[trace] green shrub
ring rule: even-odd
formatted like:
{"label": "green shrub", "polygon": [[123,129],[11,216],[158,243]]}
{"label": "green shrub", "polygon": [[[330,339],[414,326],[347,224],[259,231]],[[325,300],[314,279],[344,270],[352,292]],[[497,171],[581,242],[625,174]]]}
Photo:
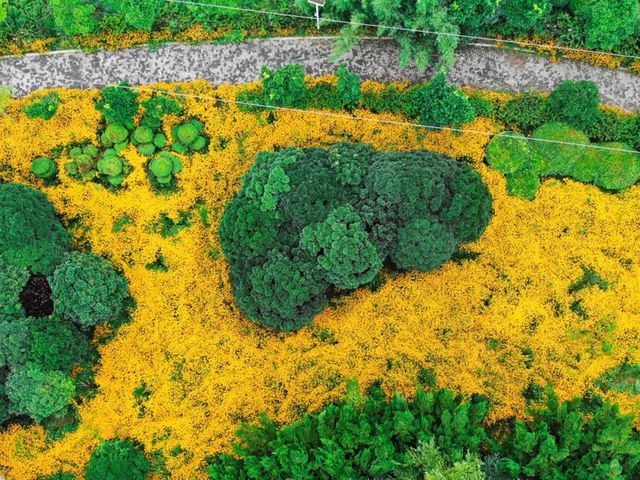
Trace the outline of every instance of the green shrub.
{"label": "green shrub", "polygon": [[549,391],[546,408],[530,410],[531,420],[517,422],[515,428],[502,445],[503,465],[511,475],[544,480],[584,480],[597,478],[636,479],[640,474],[640,439],[638,433],[633,427],[633,415],[621,415],[617,406],[610,403],[585,404],[580,398],[560,404],[554,393]]}
{"label": "green shrub", "polygon": [[57,473],[45,476],[40,476],[36,479],[38,480],[77,480],[76,476],[72,474],[67,472],[59,471]]}
{"label": "green shrub", "polygon": [[394,478],[401,480],[485,480],[485,475],[481,469],[482,463],[476,454],[467,453],[463,460],[454,462],[440,451],[432,437],[428,442],[420,441],[417,447],[409,449],[407,453],[407,459],[394,474]]}
{"label": "green shrub", "polygon": [[12,97],[12,89],[8,86],[0,85],[0,114],[4,113],[9,105],[10,101]]}
{"label": "green shrub", "polygon": [[100,325],[115,320],[123,313],[124,301],[128,294],[127,281],[110,266],[107,262],[97,255],[74,252],[66,255],[60,265],[56,268],[50,281],[55,308],[55,312],[73,320],[82,325],[91,326]]}
{"label": "green shrub", "polygon": [[207,138],[201,134],[204,127],[204,124],[197,120],[194,119],[185,124],[175,126],[172,130],[172,134],[173,140],[172,149],[178,153],[183,153],[200,151],[207,145]]}
{"label": "green shrub", "polygon": [[510,195],[528,200],[534,200],[537,191],[541,184],[540,179],[537,173],[529,169],[525,169],[517,172],[506,175],[507,185],[507,190]]}
{"label": "green shrub", "polygon": [[162,126],[162,119],[165,115],[181,113],[182,109],[176,100],[161,95],[157,95],[143,102],[142,105],[145,110],[140,125],[147,127],[154,131],[159,130]]}
{"label": "green shrub", "polygon": [[103,145],[106,147],[110,147],[116,144],[122,143],[128,140],[129,136],[129,132],[126,127],[120,124],[115,123],[108,126],[104,132],[103,141]]}
{"label": "green shrub", "polygon": [[0,259],[0,321],[10,322],[18,320],[23,318],[25,314],[20,299],[20,294],[29,280],[30,276],[29,271],[25,268],[5,263],[6,262]]}
{"label": "green shrub", "polygon": [[47,317],[35,318],[29,317],[27,325],[29,334],[24,356],[19,360],[19,364],[26,363],[37,366],[44,371],[69,371],[73,365],[81,362],[89,349],[86,337],[71,323],[54,315]]}
{"label": "green shrub", "polygon": [[165,0],[146,0],[143,2],[136,0],[121,0],[121,10],[124,15],[126,23],[135,28],[150,31],[158,17],[165,7]]}
{"label": "green shrub", "polygon": [[287,148],[278,152],[261,152],[243,179],[243,187],[225,209],[219,230],[222,247],[231,267],[230,280],[238,307],[249,318],[262,324],[285,331],[297,330],[309,322],[328,303],[330,288],[353,289],[372,281],[389,255],[396,268],[432,270],[448,260],[461,242],[470,242],[477,239],[485,229],[493,212],[491,197],[480,176],[467,165],[429,151],[378,153],[366,145],[340,143],[327,150]]}
{"label": "green shrub", "polygon": [[399,91],[395,85],[391,84],[385,86],[384,90],[379,94],[371,91],[366,91],[362,93],[362,102],[364,107],[375,113],[383,113],[387,112],[394,113],[405,111],[409,108],[408,105],[410,101],[409,96],[403,92]]}
{"label": "green shrub", "polygon": [[530,141],[520,133],[507,131],[493,137],[486,147],[486,158],[489,165],[502,173],[507,174],[514,173],[528,167],[531,156]]}
{"label": "green shrub", "polygon": [[586,130],[597,121],[601,114],[598,108],[600,104],[600,95],[597,85],[591,81],[572,81],[569,80],[561,82],[556,89],[550,94],[548,102],[550,113],[556,121],[566,123],[575,128],[581,130]]}
{"label": "green shrub", "polygon": [[319,82],[309,89],[309,107],[319,109],[341,110],[343,107],[343,101],[337,87],[328,82]]}
{"label": "green shrub", "polygon": [[174,175],[182,170],[183,166],[182,161],[176,156],[168,152],[161,152],[149,162],[148,169],[155,186],[162,187],[169,187],[175,178]]}
{"label": "green shrub", "polygon": [[10,401],[10,412],[17,415],[26,414],[36,422],[40,422],[47,417],[64,415],[68,405],[75,393],[75,388],[73,380],[68,374],[58,371],[47,371],[38,366],[31,364],[27,365],[9,373],[5,384],[6,394]]}
{"label": "green shrub", "polygon": [[344,107],[351,108],[355,107],[360,101],[362,96],[359,76],[350,74],[345,64],[340,64],[336,74],[338,77],[337,88]]}
{"label": "green shrub", "polygon": [[638,27],[638,17],[640,13],[640,6],[636,0],[590,0],[583,3],[577,11],[578,18],[584,25],[584,34],[586,38],[586,47],[593,49],[600,49],[611,50],[621,45],[625,40],[636,32]]}
{"label": "green shrub", "polygon": [[500,17],[504,20],[505,24],[504,30],[510,33],[521,33],[531,31],[538,27],[547,15],[552,11],[551,0],[503,0],[499,5]]}
{"label": "green shrub", "polygon": [[433,80],[424,86],[414,90],[406,110],[407,115],[419,117],[420,124],[439,127],[457,125],[475,120],[475,114],[467,97],[454,86],[447,86],[444,73],[439,73]]}
{"label": "green shrub", "polygon": [[284,479],[381,478],[392,474],[407,461],[407,451],[418,446],[419,442],[428,442],[434,438],[442,453],[455,462],[464,461],[466,451],[476,452],[486,437],[481,424],[486,412],[486,406],[483,402],[464,401],[447,390],[426,393],[419,388],[414,399],[408,402],[399,394],[387,401],[380,387],[371,388],[366,399],[360,397],[357,385],[350,384],[346,401],[330,405],[320,412],[304,416],[301,420],[280,428],[264,416],[259,425],[246,425],[237,433],[242,443],[234,445],[233,450],[240,458],[227,454],[217,455],[209,469],[209,475],[212,480]]}
{"label": "green shrub", "polygon": [[86,35],[90,33],[94,30],[95,26],[93,15],[95,11],[95,7],[81,0],[49,0],[51,6],[57,28],[65,35],[69,36],[78,35]]}
{"label": "green shrub", "polygon": [[111,153],[105,153],[101,159],[97,163],[97,168],[99,173],[107,177],[107,181],[112,185],[116,186],[121,184],[124,178],[123,174],[125,165],[124,161],[113,152]]}
{"label": "green shrub", "polygon": [[268,105],[283,107],[305,108],[308,104],[309,100],[308,90],[304,81],[305,74],[301,65],[297,64],[291,64],[282,67],[272,72],[265,66],[262,67],[261,75],[262,81],[264,100]]}
{"label": "green shrub", "polygon": [[[633,153],[620,151],[597,149],[589,149],[596,152],[588,152],[589,155],[597,155],[597,160],[594,162],[596,167],[595,175],[593,180],[595,185],[604,189],[617,191],[622,190],[636,183],[640,177],[640,153]],[[609,148],[625,150],[633,150],[631,146],[620,143],[603,143],[598,146]]]}
{"label": "green shrub", "polygon": [[[561,123],[548,123],[536,129],[533,133],[531,138],[541,140],[539,141],[531,140],[531,147],[534,154],[544,159],[547,165],[546,170],[541,173],[545,175],[554,175],[567,176],[571,175],[574,164],[580,160],[587,150],[586,146],[590,144],[589,138],[583,133],[570,127],[569,125]],[[557,143],[554,142],[565,142],[571,144]]]}
{"label": "green shrub", "polygon": [[23,108],[24,113],[31,119],[37,118],[41,118],[45,120],[50,120],[57,112],[61,100],[59,96],[56,92],[53,92],[44,96],[41,100]]}
{"label": "green shrub", "polygon": [[33,160],[31,168],[32,173],[39,178],[46,179],[52,178],[57,172],[57,167],[54,161],[49,158],[40,157]]}
{"label": "green shrub", "polygon": [[534,92],[526,92],[515,98],[509,100],[500,111],[498,115],[498,119],[506,124],[509,129],[519,130],[521,133],[529,134],[536,128],[551,120],[547,100],[538,93]]}
{"label": "green shrub", "polygon": [[456,24],[460,25],[465,34],[470,35],[476,35],[482,32],[486,22],[496,17],[497,11],[497,4],[499,3],[494,0],[467,0],[460,2],[452,2],[450,9],[450,13]]}
{"label": "green shrub", "polygon": [[0,258],[5,260],[8,264],[24,268],[28,268],[34,273],[50,274],[71,246],[71,239],[57,218],[53,207],[49,202],[45,194],[20,184],[8,183],[0,185],[0,219],[2,219],[2,228],[0,228]]}
{"label": "green shrub", "polygon": [[97,447],[85,467],[85,480],[145,480],[148,476],[151,470],[151,464],[149,460],[145,455],[142,447],[138,444],[130,440],[120,440],[117,439],[104,442]]}
{"label": "green shrub", "polygon": [[117,86],[104,88],[101,93],[101,98],[96,104],[96,108],[101,112],[108,123],[120,124],[133,129],[133,119],[137,113],[139,108],[138,97],[138,92],[129,88],[129,85],[126,81]]}

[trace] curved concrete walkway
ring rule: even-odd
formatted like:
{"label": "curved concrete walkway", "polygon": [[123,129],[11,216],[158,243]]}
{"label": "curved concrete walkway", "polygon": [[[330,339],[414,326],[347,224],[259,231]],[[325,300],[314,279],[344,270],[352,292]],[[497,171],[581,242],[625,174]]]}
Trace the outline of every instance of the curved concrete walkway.
{"label": "curved concrete walkway", "polygon": [[[328,61],[334,37],[284,37],[261,40],[253,40],[238,44],[164,45],[152,51],[147,47],[92,53],[73,51],[0,58],[0,84],[13,87],[15,96],[22,96],[40,88],[65,87],[86,88],[128,80],[133,86],[165,81],[187,81],[203,78],[215,84],[228,83],[244,83],[258,80],[263,63],[273,69],[288,63],[301,63],[307,73],[317,76],[335,72],[337,65]],[[640,109],[640,77],[627,71],[598,68],[585,63],[565,60],[555,64],[545,57],[476,45],[459,49],[455,63],[448,73],[449,80],[461,86],[465,85],[494,90],[521,91],[532,89],[550,91],[564,80],[594,80],[600,88],[602,102],[630,110]],[[388,39],[368,39],[362,41],[354,50],[342,58],[352,72],[359,74],[363,80],[389,81],[394,80],[426,81],[433,75],[433,71],[421,72],[415,68],[399,69],[397,43]]]}

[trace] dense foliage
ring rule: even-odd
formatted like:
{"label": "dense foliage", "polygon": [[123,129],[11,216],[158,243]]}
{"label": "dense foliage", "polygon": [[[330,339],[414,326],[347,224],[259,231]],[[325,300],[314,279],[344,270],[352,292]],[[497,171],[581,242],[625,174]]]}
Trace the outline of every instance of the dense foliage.
{"label": "dense foliage", "polygon": [[0,391],[0,423],[4,423],[10,416],[26,415],[37,422],[53,417],[61,417],[69,413],[68,405],[77,392],[76,386],[77,378],[70,373],[75,364],[85,366],[90,359],[89,346],[93,333],[92,327],[118,318],[123,312],[123,303],[128,291],[127,282],[100,258],[92,254],[68,253],[71,245],[70,237],[60,223],[51,204],[43,193],[19,184],[0,184],[0,214],[4,227],[0,229],[0,348],[0,369],[3,373]]}
{"label": "dense foliage", "polygon": [[373,387],[365,398],[360,397],[357,385],[352,385],[345,401],[330,405],[323,411],[305,416],[299,421],[279,429],[274,422],[263,416],[260,425],[246,425],[238,433],[241,443],[232,446],[240,458],[228,454],[220,455],[208,469],[211,480],[260,480],[281,479],[382,478],[413,466],[413,458],[407,453],[418,446],[419,442],[428,442],[433,439],[445,455],[455,461],[462,461],[468,451],[476,452],[486,437],[482,423],[488,408],[484,402],[466,401],[447,389],[427,393],[420,389],[410,402],[398,394],[388,401],[379,387]]}
{"label": "dense foliage", "polygon": [[140,445],[130,440],[116,440],[103,441],[93,453],[85,468],[85,480],[145,480],[151,470],[151,464]]}
{"label": "dense foliage", "polygon": [[220,224],[221,245],[231,265],[230,278],[237,304],[248,317],[265,325],[285,331],[296,330],[306,324],[327,305],[331,289],[350,290],[371,282],[388,258],[396,269],[430,271],[444,264],[456,250],[458,244],[474,241],[481,235],[492,214],[492,203],[488,190],[473,169],[448,157],[427,151],[380,153],[363,144],[339,143],[327,150],[287,148],[278,152],[261,152],[244,178],[243,187],[227,206]]}

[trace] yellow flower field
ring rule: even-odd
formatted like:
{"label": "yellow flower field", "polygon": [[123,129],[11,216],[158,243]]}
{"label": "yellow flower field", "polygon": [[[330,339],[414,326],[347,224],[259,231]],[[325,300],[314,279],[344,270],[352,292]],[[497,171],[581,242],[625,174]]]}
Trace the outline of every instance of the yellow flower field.
{"label": "yellow flower field", "polygon": [[[490,421],[525,416],[522,392],[532,381],[544,386],[551,382],[562,400],[583,394],[602,373],[626,360],[639,361],[640,340],[640,188],[636,186],[617,196],[571,180],[546,180],[533,203],[506,195],[504,176],[483,163],[488,136],[419,131],[415,128],[278,111],[272,124],[266,121],[266,114],[241,113],[235,106],[188,98],[183,101],[187,117],[199,117],[211,139],[210,153],[184,157],[186,167],[178,176],[179,194],[155,195],[143,168],[146,161],[131,145],[125,156],[134,169],[117,195],[94,183],[80,184],[60,170],[61,185],[47,188],[30,174],[31,161],[59,145],[90,139],[96,143],[101,116],[93,106],[97,91],[57,90],[63,102],[52,121],[30,120],[19,110],[33,99],[14,101],[0,121],[0,175],[3,180],[21,182],[43,189],[66,221],[77,220],[74,232],[79,244],[112,260],[125,273],[137,305],[132,322],[122,327],[112,341],[102,347],[97,376],[98,396],[78,407],[81,425],[58,442],[47,442],[42,427],[13,427],[0,435],[0,471],[9,480],[31,480],[62,468],[80,474],[94,447],[103,439],[132,437],[143,443],[147,452],[161,451],[172,479],[206,479],[202,468],[207,457],[229,449],[236,427],[264,412],[285,423],[343,396],[346,380],[358,377],[362,389],[380,378],[388,394],[397,391],[412,395],[421,369],[433,368],[438,384],[466,394],[483,393],[493,402]],[[217,226],[226,203],[232,198],[258,151],[288,146],[327,146],[344,139],[370,143],[380,150],[429,149],[469,159],[491,189],[496,213],[481,240],[464,248],[480,254],[476,259],[449,263],[432,273],[397,274],[375,293],[363,289],[341,300],[296,334],[273,333],[243,318],[235,307],[227,276],[227,265],[218,243]],[[161,84],[148,87],[206,96],[232,98],[244,88],[198,82],[183,84]],[[181,212],[191,212],[191,225],[172,237],[162,237],[151,228],[163,212],[175,220]],[[610,284],[606,291],[596,286],[569,295],[568,287],[583,275],[582,266],[593,269]],[[502,127],[481,117],[467,127],[474,130],[497,131]],[[637,411],[638,398],[615,395],[625,411]],[[136,222],[114,234],[114,223],[124,216]],[[162,254],[169,272],[147,269]],[[141,401],[133,393],[144,384],[150,395]],[[579,299],[588,319],[569,308]],[[165,119],[166,134],[180,119],[170,116]],[[206,203],[206,216],[193,207],[199,199]],[[403,120],[400,116],[376,115],[380,118]],[[355,114],[375,117],[364,110]],[[380,88],[368,81],[365,88]]]}

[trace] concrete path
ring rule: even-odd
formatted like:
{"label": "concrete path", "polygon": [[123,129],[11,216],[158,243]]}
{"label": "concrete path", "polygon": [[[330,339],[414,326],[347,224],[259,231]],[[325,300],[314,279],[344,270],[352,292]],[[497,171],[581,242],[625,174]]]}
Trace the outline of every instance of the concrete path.
{"label": "concrete path", "polygon": [[[215,84],[228,83],[243,83],[259,80],[260,68],[264,64],[273,69],[288,63],[301,63],[308,74],[317,75],[334,73],[337,65],[328,61],[333,42],[333,37],[284,37],[233,44],[203,44],[194,46],[181,44],[164,45],[152,51],[147,47],[92,53],[73,51],[0,58],[0,85],[10,85],[18,98],[40,88],[63,87],[96,87],[127,80],[134,86],[162,81],[186,81],[203,78]],[[612,70],[566,60],[556,64],[544,57],[477,45],[464,47],[458,51],[456,61],[448,74],[450,81],[462,86],[466,85],[493,90],[522,91],[530,89],[551,90],[563,80],[594,80],[599,86],[603,103],[631,110],[640,109],[640,77],[624,70]],[[382,81],[398,80],[425,81],[434,74],[430,71],[423,73],[414,68],[399,69],[397,45],[392,39],[368,39],[362,41],[354,50],[342,58],[352,72],[359,74],[361,78]]]}

